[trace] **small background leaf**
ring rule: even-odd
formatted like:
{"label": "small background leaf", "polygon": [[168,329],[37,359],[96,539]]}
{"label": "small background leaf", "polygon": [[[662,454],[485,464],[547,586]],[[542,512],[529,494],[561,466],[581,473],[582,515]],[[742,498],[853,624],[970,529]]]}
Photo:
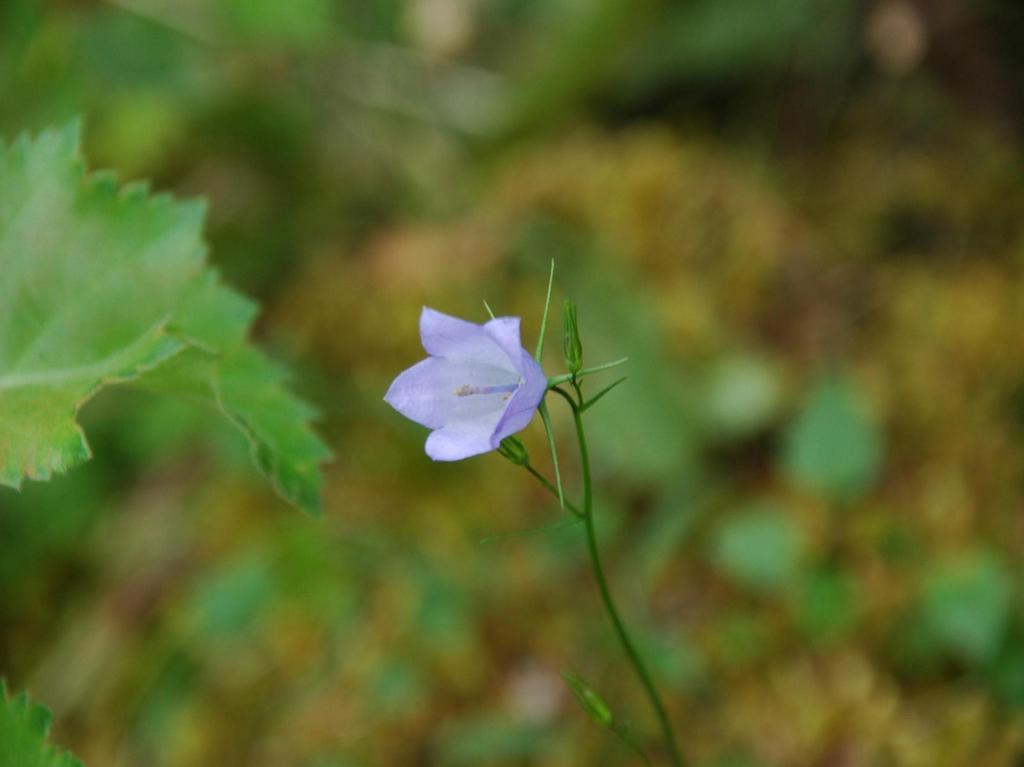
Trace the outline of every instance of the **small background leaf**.
{"label": "small background leaf", "polygon": [[784,469],[795,482],[833,501],[851,501],[868,491],[877,480],[883,452],[881,435],[874,423],[867,417],[863,401],[850,380],[838,374],[828,374],[818,380],[806,403],[786,434],[783,458]]}
{"label": "small background leaf", "polygon": [[757,591],[774,592],[789,584],[797,573],[802,544],[802,534],[796,523],[781,508],[769,503],[760,503],[723,520],[713,541],[713,559],[719,569],[737,583]]}
{"label": "small background leaf", "polygon": [[752,354],[736,354],[717,361],[707,373],[705,394],[706,402],[702,412],[708,429],[713,437],[730,438],[744,438],[764,427],[776,413],[780,403],[782,388],[779,372],[769,361]]}
{"label": "small background leaf", "polygon": [[983,663],[992,659],[999,650],[1007,631],[1013,591],[1011,577],[1002,561],[990,553],[980,552],[940,562],[934,567],[926,578],[923,609],[924,621],[941,647],[954,656],[971,663]]}
{"label": "small background leaf", "polygon": [[813,640],[825,642],[834,641],[848,634],[855,626],[861,611],[862,595],[854,578],[849,572],[826,566],[810,572],[802,582],[795,606],[797,622],[806,635]]}

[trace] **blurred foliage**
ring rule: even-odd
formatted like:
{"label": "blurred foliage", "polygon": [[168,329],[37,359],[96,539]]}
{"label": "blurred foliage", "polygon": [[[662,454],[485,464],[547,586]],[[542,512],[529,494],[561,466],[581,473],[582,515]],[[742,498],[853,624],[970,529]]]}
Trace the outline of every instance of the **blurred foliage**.
{"label": "blurred foliage", "polygon": [[881,458],[880,437],[864,413],[856,392],[845,379],[830,376],[820,381],[809,395],[803,411],[796,416],[787,433],[783,459],[787,472],[793,480],[826,499],[839,503],[855,499],[871,488],[877,476]]}
{"label": "blurred foliage", "polygon": [[739,584],[755,590],[770,592],[781,589],[791,582],[797,575],[802,533],[783,511],[767,505],[761,505],[732,515],[723,520],[718,530],[714,546],[714,560],[719,569]]}
{"label": "blurred foliage", "polygon": [[[193,415],[145,396],[105,392],[81,412],[99,458],[56,482],[0,495],[0,672],[55,710],[56,738],[92,765],[619,765],[634,757],[580,713],[559,672],[576,668],[643,741],[655,728],[599,611],[577,527],[483,543],[481,539],[557,521],[556,505],[513,466],[494,455],[455,465],[432,465],[422,454],[423,433],[380,402],[390,378],[420,355],[415,319],[422,304],[483,320],[482,297],[498,312],[522,314],[526,344],[534,342],[550,257],[557,259],[557,297],[576,300],[587,365],[629,355],[628,380],[591,411],[599,532],[614,590],[653,660],[692,763],[720,767],[787,765],[1015,766],[1024,752],[1024,611],[1021,606],[1024,488],[1024,231],[1021,139],[1024,30],[1017,0],[814,1],[430,0],[259,2],[199,0],[12,0],[0,5],[0,130],[6,135],[85,114],[87,153],[97,164],[209,202],[212,262],[234,283],[269,307],[255,334],[301,372],[296,387],[323,410],[322,431],[337,457],[328,469],[322,522],[283,512],[248,468],[245,444]],[[538,427],[523,433],[532,457],[545,455]],[[560,373],[559,345],[549,338],[547,372]],[[556,431],[569,443],[571,423],[553,404]],[[576,492],[574,454],[563,448],[567,485]]]}

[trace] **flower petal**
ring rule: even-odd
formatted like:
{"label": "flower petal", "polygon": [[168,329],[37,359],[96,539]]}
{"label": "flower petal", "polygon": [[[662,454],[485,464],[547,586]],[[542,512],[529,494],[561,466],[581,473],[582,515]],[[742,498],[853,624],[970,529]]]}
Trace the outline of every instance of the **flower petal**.
{"label": "flower petal", "polygon": [[428,438],[425,447],[427,455],[435,461],[454,461],[491,451],[496,448],[492,443],[492,436],[500,413],[496,413],[491,416],[483,416],[475,420],[454,423],[432,432]]}
{"label": "flower petal", "polygon": [[520,367],[524,381],[509,401],[496,427],[491,439],[492,447],[496,448],[502,439],[523,429],[529,424],[547,389],[547,379],[540,366],[525,349],[520,349]]}
{"label": "flower petal", "polygon": [[430,357],[403,371],[394,381],[384,397],[385,401],[406,417],[432,429],[437,429],[454,422],[471,421],[485,414],[494,414],[495,423],[510,400],[507,392],[459,394],[468,388],[507,387],[518,383],[517,373],[469,360]]}
{"label": "flower petal", "polygon": [[424,306],[420,318],[420,330],[422,346],[432,356],[453,359],[475,360],[481,363],[518,373],[514,358],[510,358],[504,348],[484,326],[447,315]]}
{"label": "flower petal", "polygon": [[520,333],[520,317],[499,317],[489,321],[482,326],[489,336],[504,352],[513,368],[522,374],[520,362],[520,354],[523,350]]}
{"label": "flower petal", "polygon": [[420,319],[421,338],[424,348],[431,356],[401,373],[393,382],[384,399],[403,415],[434,430],[426,442],[426,453],[435,460],[452,461],[491,451],[497,447],[502,438],[522,429],[529,423],[547,388],[547,380],[540,367],[520,344],[520,318],[509,317],[496,318],[485,324],[475,324],[424,307]]}

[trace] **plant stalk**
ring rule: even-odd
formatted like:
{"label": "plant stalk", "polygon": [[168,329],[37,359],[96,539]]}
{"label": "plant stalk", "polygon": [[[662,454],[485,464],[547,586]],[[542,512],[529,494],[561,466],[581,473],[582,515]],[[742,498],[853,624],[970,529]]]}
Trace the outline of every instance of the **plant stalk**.
{"label": "plant stalk", "polygon": [[644,688],[659,721],[669,757],[674,767],[684,767],[685,763],[677,744],[665,707],[649,673],[622,620],[611,595],[598,550],[593,514],[592,483],[588,447],[580,409],[568,396],[563,395],[569,401],[573,414],[579,447],[584,494],[583,505],[583,518],[591,562],[603,604],[621,644]]}

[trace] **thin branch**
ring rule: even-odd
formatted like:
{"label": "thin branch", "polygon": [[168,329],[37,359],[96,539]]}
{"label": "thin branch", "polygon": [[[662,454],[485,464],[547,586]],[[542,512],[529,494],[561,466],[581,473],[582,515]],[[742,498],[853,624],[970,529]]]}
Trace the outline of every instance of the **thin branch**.
{"label": "thin branch", "polygon": [[550,388],[566,382],[572,381],[575,377],[576,380],[623,364],[627,362],[629,358],[625,357],[620,359],[607,363],[589,368],[582,369],[576,374],[565,374],[549,377],[548,382]]}
{"label": "thin branch", "polygon": [[550,265],[549,276],[544,307],[541,326],[534,357],[540,363],[543,350],[547,322],[552,292],[555,264],[553,258]]}

